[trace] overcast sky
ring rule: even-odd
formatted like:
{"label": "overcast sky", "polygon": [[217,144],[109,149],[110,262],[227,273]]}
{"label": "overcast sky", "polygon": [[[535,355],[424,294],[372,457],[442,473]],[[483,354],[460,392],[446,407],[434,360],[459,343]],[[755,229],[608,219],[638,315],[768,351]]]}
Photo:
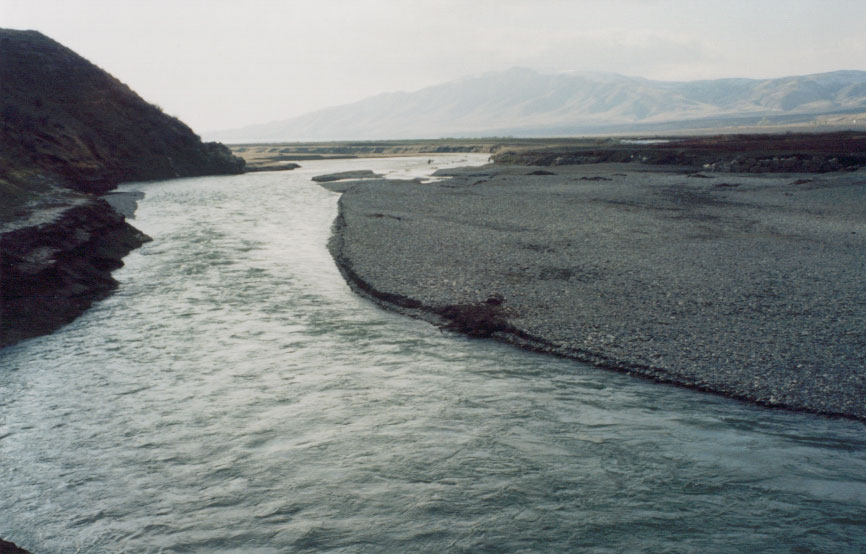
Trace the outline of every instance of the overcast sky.
{"label": "overcast sky", "polygon": [[418,0],[233,0],[145,0],[0,0],[0,27],[36,29],[78,52],[132,87],[147,100],[156,103],[200,132],[282,119],[328,106],[351,102],[381,92],[413,90],[468,75],[520,66],[546,71],[581,70],[606,71],[657,79],[680,80],[726,77],[772,77],[847,69],[866,70],[866,0]]}

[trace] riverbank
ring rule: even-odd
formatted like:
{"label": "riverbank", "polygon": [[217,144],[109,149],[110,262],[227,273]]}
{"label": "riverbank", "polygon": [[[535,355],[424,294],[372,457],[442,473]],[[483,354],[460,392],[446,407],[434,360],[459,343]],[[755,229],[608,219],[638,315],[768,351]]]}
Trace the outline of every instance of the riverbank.
{"label": "riverbank", "polygon": [[30,219],[42,220],[0,234],[0,257],[2,261],[2,305],[0,309],[0,347],[49,332],[73,320],[95,302],[104,298],[118,286],[111,273],[123,265],[122,258],[150,239],[128,223],[102,199],[83,198],[71,205],[35,212]]}
{"label": "riverbank", "polygon": [[862,323],[866,320],[866,259],[866,173],[861,171],[820,174],[694,174],[690,168],[628,164],[594,164],[548,167],[492,166],[447,172],[453,179],[434,183],[368,181],[345,184],[330,250],[352,288],[385,306],[476,336],[486,336],[628,373],[769,406],[865,420],[866,354]]}
{"label": "riverbank", "polygon": [[644,139],[636,138],[559,141],[550,138],[546,144],[505,148],[494,156],[495,163],[543,166],[553,166],[606,163],[638,163],[646,165],[677,166],[722,173],[823,173],[844,170],[854,170],[866,167],[866,134],[850,131],[826,133],[783,133],[716,135],[691,137],[673,136]]}

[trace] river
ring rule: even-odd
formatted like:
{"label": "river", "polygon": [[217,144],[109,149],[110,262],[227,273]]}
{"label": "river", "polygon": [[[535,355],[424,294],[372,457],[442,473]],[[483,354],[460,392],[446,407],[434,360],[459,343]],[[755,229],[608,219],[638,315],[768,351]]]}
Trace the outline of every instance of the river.
{"label": "river", "polygon": [[861,423],[766,409],[527,352],[505,345],[443,333],[431,325],[387,312],[350,292],[326,248],[339,197],[309,181],[316,174],[355,169],[389,172],[389,177],[423,175],[434,167],[483,162],[477,155],[435,158],[311,161],[299,170],[125,185],[146,194],[132,223],[155,239],[127,257],[116,293],[58,332],[0,351],[0,536],[39,553],[112,552],[565,552],[861,552],[866,546],[866,427]]}

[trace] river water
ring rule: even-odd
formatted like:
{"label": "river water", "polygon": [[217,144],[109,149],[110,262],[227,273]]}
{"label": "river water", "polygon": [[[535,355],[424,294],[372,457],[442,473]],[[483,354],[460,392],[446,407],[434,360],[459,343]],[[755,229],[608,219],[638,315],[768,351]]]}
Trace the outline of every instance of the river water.
{"label": "river water", "polygon": [[147,193],[132,223],[155,239],[127,257],[118,292],[57,333],[0,351],[0,536],[40,553],[109,552],[563,552],[860,552],[866,549],[866,426],[860,423],[766,409],[625,376],[491,342],[445,334],[430,325],[381,310],[350,292],[325,249],[339,196],[310,182],[312,175],[351,169],[390,170],[390,176],[419,175],[434,167],[483,162],[454,155],[429,165],[426,158],[307,162],[296,171],[127,185]]}

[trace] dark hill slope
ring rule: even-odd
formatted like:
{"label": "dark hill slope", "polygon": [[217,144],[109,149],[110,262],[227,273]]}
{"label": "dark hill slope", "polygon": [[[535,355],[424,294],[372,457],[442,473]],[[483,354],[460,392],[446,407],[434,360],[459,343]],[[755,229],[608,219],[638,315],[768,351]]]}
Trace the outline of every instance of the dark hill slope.
{"label": "dark hill slope", "polygon": [[185,125],[142,99],[124,84],[75,53],[38,32],[0,29],[0,347],[51,331],[73,319],[117,286],[110,272],[123,264],[120,259],[147,239],[104,201],[93,195],[109,191],[122,181],[161,179],[188,176],[243,173],[244,162],[219,143],[205,143]]}
{"label": "dark hill slope", "polygon": [[214,174],[243,173],[243,162],[218,143],[205,143],[182,122],[165,114],[157,107],[146,102],[124,84],[67,48],[36,31],[0,30],[0,110],[1,120],[0,145],[8,170],[38,170],[62,178],[63,185],[85,192],[105,192],[121,181],[155,179]]}

